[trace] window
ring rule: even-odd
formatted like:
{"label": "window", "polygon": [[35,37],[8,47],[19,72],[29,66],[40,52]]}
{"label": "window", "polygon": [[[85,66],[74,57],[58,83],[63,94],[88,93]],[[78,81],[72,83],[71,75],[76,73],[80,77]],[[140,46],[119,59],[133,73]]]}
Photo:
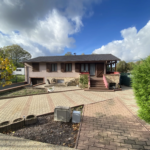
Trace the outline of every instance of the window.
{"label": "window", "polygon": [[39,70],[39,63],[32,63],[33,71],[34,72],[38,72]]}
{"label": "window", "polygon": [[21,71],[21,69],[17,69],[16,71]]}
{"label": "window", "polygon": [[47,72],[57,72],[57,63],[46,63],[46,68]]}
{"label": "window", "polygon": [[53,72],[57,72],[57,64],[55,63],[56,64],[52,64],[52,69],[51,67],[52,71]]}
{"label": "window", "polygon": [[88,64],[81,64],[81,72],[88,72],[89,71],[88,68]]}
{"label": "window", "polygon": [[71,72],[72,70],[72,64],[70,63],[68,63],[64,66],[66,66],[66,70],[65,68],[66,72]]}

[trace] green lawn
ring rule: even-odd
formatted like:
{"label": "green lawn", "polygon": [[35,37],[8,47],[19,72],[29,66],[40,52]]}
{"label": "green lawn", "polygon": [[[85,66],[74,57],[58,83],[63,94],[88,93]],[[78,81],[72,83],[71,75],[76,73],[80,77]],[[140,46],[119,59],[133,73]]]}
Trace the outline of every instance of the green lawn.
{"label": "green lawn", "polygon": [[44,88],[42,89],[38,89],[30,87],[25,87],[11,91],[9,91],[2,93],[1,93],[0,97],[15,96],[30,95],[34,94],[47,93],[47,92]]}
{"label": "green lawn", "polygon": [[[12,83],[24,82],[25,81],[25,75],[14,75],[14,78],[11,80],[12,81]],[[16,76],[17,76],[17,80],[16,80]],[[17,81],[17,82],[16,82]]]}

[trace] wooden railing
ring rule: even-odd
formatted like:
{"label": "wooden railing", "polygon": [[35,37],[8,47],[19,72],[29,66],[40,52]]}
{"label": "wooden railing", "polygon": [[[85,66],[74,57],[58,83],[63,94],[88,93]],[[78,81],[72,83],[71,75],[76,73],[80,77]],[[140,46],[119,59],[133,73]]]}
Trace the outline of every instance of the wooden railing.
{"label": "wooden railing", "polygon": [[108,72],[105,74],[120,74],[120,72]]}
{"label": "wooden railing", "polygon": [[103,75],[103,80],[106,88],[110,87],[109,86],[108,83],[104,74]]}

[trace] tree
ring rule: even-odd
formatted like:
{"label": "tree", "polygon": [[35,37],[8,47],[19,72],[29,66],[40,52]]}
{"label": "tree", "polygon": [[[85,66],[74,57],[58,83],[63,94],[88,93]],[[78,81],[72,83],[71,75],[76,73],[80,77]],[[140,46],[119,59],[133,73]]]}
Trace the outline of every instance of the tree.
{"label": "tree", "polygon": [[16,70],[16,68],[13,64],[12,61],[7,58],[4,58],[0,57],[0,86],[1,84],[4,88],[5,85],[9,85],[13,83],[10,81],[14,76],[12,74],[14,73],[12,72]]}
{"label": "tree", "polygon": [[2,49],[4,48],[0,48],[0,57],[3,58],[7,58],[9,55],[9,53],[7,53]]}
{"label": "tree", "polygon": [[119,61],[121,62],[117,63],[116,70],[119,72],[127,72],[127,63],[124,61]]}
{"label": "tree", "polygon": [[85,55],[83,52],[81,55]]}
{"label": "tree", "polygon": [[127,65],[127,70],[131,71],[135,65],[135,63],[133,62],[128,62]]}
{"label": "tree", "polygon": [[96,55],[98,54],[93,52],[91,55]]}
{"label": "tree", "polygon": [[65,55],[65,56],[69,56],[73,54],[71,52],[67,52]]}
{"label": "tree", "polygon": [[142,60],[138,61],[135,62],[136,65],[140,65],[142,62]]}
{"label": "tree", "polygon": [[12,44],[14,45],[7,46],[2,48],[2,50],[3,50],[5,54],[10,54],[8,55],[9,59],[11,59],[16,67],[18,67],[22,61],[27,60],[31,58],[31,54],[18,45],[16,44]]}
{"label": "tree", "polygon": [[150,57],[146,57],[148,58],[144,59],[141,61],[142,63],[138,65],[135,65],[132,71],[131,72],[132,75],[131,79],[132,83],[132,88],[133,88],[136,101],[139,107],[138,115],[140,118],[145,120],[145,121],[150,123],[150,92]]}

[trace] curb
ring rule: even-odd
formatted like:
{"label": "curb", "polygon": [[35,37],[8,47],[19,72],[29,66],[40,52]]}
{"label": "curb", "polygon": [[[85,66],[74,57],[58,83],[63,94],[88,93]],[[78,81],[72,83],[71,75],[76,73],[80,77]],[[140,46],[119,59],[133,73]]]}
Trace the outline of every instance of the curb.
{"label": "curb", "polygon": [[80,126],[78,132],[76,141],[75,146],[74,148],[77,149],[77,147],[78,143],[81,130],[83,119],[84,115],[85,105],[83,105],[83,108],[81,121]]}
{"label": "curb", "polygon": [[47,93],[33,94],[28,95],[14,96],[4,97],[0,97],[0,100],[12,98],[22,97],[29,96],[39,95],[48,94],[58,93],[72,91],[81,90],[83,89],[76,89],[74,90],[61,91],[56,91],[49,93],[47,91]]}

